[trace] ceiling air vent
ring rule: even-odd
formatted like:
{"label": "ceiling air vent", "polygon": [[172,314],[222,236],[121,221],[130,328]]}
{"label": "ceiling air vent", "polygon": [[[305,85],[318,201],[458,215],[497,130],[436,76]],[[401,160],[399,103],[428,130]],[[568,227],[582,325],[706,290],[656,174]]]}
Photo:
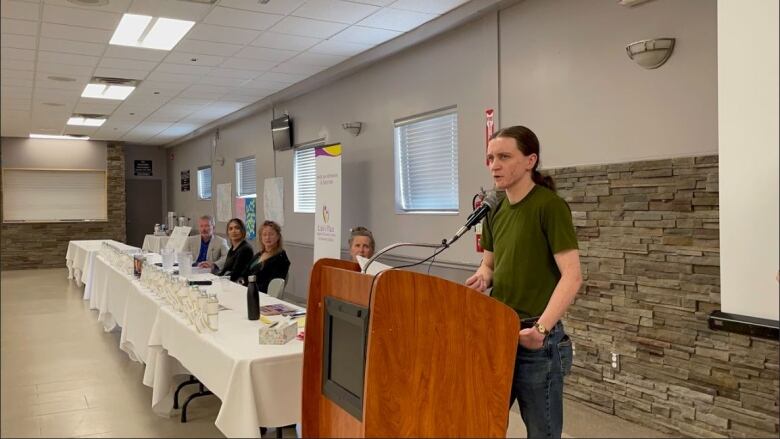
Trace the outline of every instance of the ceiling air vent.
{"label": "ceiling air vent", "polygon": [[81,6],[104,6],[108,4],[110,0],[68,0],[68,2]]}
{"label": "ceiling air vent", "polygon": [[97,83],[109,85],[118,85],[137,86],[138,82],[137,80],[120,78],[102,77],[93,77],[90,83]]}

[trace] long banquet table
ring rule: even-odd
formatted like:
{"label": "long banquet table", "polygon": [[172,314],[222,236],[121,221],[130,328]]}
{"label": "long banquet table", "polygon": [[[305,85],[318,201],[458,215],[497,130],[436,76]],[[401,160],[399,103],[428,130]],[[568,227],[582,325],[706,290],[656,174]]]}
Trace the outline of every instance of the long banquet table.
{"label": "long banquet table", "polygon": [[[173,388],[186,373],[194,375],[223,402],[214,424],[228,437],[258,437],[260,427],[278,427],[300,422],[302,381],[303,342],[296,339],[284,345],[259,345],[259,323],[246,319],[246,288],[207,273],[190,275],[190,280],[213,280],[208,292],[215,292],[224,309],[219,312],[219,331],[201,333],[181,314],[134,278],[112,266],[101,255],[96,255],[87,270],[91,272],[85,278],[92,293],[88,298],[90,307],[98,311],[98,319],[107,331],[120,330],[120,348],[134,360],[145,364],[143,383],[153,389],[151,405],[154,412],[164,416],[171,416]],[[285,302],[262,294],[261,305]],[[160,255],[148,254],[155,261]],[[281,316],[267,317],[277,321]]]}

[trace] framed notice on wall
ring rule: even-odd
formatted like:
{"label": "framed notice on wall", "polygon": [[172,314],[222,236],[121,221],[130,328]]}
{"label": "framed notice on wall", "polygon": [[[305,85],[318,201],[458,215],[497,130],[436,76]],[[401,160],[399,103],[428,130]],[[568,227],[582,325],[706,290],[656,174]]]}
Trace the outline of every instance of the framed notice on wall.
{"label": "framed notice on wall", "polygon": [[134,160],[134,176],[153,176],[152,160]]}
{"label": "framed notice on wall", "polygon": [[186,192],[190,191],[190,170],[185,170],[187,171],[181,171],[181,190],[182,192]]}

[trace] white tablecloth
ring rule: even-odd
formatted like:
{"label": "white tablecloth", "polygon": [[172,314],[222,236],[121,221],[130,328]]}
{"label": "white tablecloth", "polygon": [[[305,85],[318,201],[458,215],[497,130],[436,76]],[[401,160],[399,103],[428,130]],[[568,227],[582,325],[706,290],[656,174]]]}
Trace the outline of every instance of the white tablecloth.
{"label": "white tablecloth", "polygon": [[169,239],[169,236],[159,236],[151,234],[147,234],[144,239],[143,243],[142,248],[145,252],[149,252],[160,253],[161,248],[164,248]]}
{"label": "white tablecloth", "polygon": [[[143,383],[153,388],[152,408],[158,414],[169,416],[172,410],[172,394],[181,374],[193,374],[223,402],[215,424],[227,437],[258,437],[260,426],[271,427],[300,423],[301,409],[303,342],[295,340],[280,346],[258,344],[260,322],[249,321],[246,317],[246,288],[236,284],[230,284],[225,291],[216,283],[208,289],[216,289],[220,303],[229,309],[219,312],[219,331],[214,333],[198,333],[188,321],[133,278],[114,269],[98,255],[92,265],[92,270],[90,307],[97,310],[106,331],[121,327],[120,346],[134,360],[144,362],[146,366]],[[282,302],[277,299],[264,295],[261,299],[262,305]],[[217,279],[209,273],[191,276],[196,279]]]}
{"label": "white tablecloth", "polygon": [[66,254],[66,265],[68,269],[68,279],[74,279],[79,286],[82,286],[86,280],[86,276],[90,273],[89,266],[94,255],[100,250],[102,243],[109,240],[75,240],[69,242]]}

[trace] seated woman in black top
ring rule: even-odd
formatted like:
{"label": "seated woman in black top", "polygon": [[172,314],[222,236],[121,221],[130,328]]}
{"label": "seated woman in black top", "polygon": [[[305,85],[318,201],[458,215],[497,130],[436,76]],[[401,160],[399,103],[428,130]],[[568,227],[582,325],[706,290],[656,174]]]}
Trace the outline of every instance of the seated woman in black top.
{"label": "seated woman in black top", "polygon": [[232,218],[227,225],[227,234],[231,246],[228,252],[223,269],[217,274],[220,276],[230,276],[230,280],[234,282],[237,281],[247,268],[253,256],[253,250],[250,244],[246,240],[246,228],[242,220],[237,218]]}
{"label": "seated woman in black top", "polygon": [[258,290],[265,293],[271,280],[275,278],[279,278],[286,279],[289,270],[290,262],[283,248],[283,244],[280,225],[272,221],[266,221],[262,224],[260,236],[260,245],[261,249],[252,259],[241,278],[241,283],[246,284],[249,275],[255,275],[258,288]]}

